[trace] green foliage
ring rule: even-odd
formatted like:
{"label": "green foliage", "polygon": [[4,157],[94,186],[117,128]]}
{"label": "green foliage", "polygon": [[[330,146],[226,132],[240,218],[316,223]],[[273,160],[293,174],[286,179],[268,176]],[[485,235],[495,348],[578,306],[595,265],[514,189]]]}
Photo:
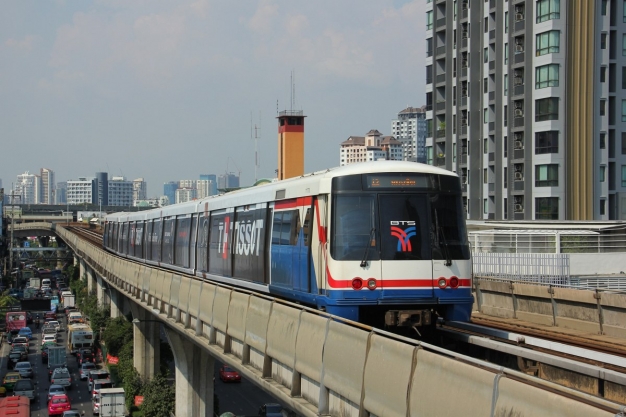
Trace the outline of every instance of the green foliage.
{"label": "green foliage", "polygon": [[133,331],[132,324],[124,317],[117,317],[117,318],[109,320],[105,330],[103,331],[102,338],[106,343],[108,351],[112,356],[121,356],[122,348],[130,342],[131,349],[130,356],[132,361],[132,351]]}
{"label": "green foliage", "polygon": [[155,417],[168,416],[174,412],[175,400],[175,387],[169,384],[165,374],[159,373],[151,380],[146,383],[142,389],[142,393],[144,397],[144,401],[141,407],[145,417]]}
{"label": "green foliage", "polygon": [[173,353],[169,344],[165,341],[161,340],[160,343],[160,371],[165,374],[169,372],[169,364],[173,362],[174,358]]}
{"label": "green foliage", "polygon": [[139,394],[143,386],[143,382],[138,372],[134,367],[133,344],[132,337],[131,340],[127,341],[121,348],[118,355],[119,362],[117,367],[118,375],[122,382],[125,392],[126,406],[130,409],[134,402],[134,397]]}

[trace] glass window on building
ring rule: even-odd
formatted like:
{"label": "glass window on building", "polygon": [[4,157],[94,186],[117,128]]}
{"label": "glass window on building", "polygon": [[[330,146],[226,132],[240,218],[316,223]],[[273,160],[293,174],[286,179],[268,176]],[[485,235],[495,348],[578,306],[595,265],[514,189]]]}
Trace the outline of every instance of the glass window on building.
{"label": "glass window on building", "polygon": [[426,29],[428,30],[432,30],[433,28],[433,11],[427,11],[426,14],[427,14],[426,25]]}
{"label": "glass window on building", "polygon": [[483,202],[483,212],[484,214],[488,214],[488,199],[484,199]]}
{"label": "glass window on building", "polygon": [[606,17],[607,13],[608,0],[602,0],[601,5],[601,15]]}
{"label": "glass window on building", "polygon": [[546,21],[560,18],[560,0],[537,0],[536,13],[537,17],[535,22],[540,23]]}
{"label": "glass window on building", "polygon": [[621,115],[622,122],[626,122],[626,100],[622,100],[622,117]]}
{"label": "glass window on building", "polygon": [[606,167],[605,165],[601,165],[600,168],[599,176],[600,182],[605,182],[606,180]]}
{"label": "glass window on building", "polygon": [[624,33],[623,36],[622,45],[623,43],[622,49],[623,47],[622,55],[625,56],[626,56],[626,33]]}
{"label": "glass window on building", "polygon": [[601,199],[600,202],[600,215],[605,215],[606,213],[606,199]]}
{"label": "glass window on building", "polygon": [[544,197],[542,198],[535,198],[535,220],[558,220],[559,204],[559,197]]}
{"label": "glass window on building", "polygon": [[626,165],[622,165],[621,168],[621,185],[622,187],[626,187]]}
{"label": "glass window on building", "polygon": [[553,120],[558,120],[559,116],[558,105],[559,107],[559,99],[555,97],[549,97],[551,98],[539,99],[535,101],[535,122]]}
{"label": "glass window on building", "polygon": [[504,82],[504,96],[507,96],[508,94],[508,74],[504,74],[503,80]]}
{"label": "glass window on building", "polygon": [[427,147],[426,148],[426,163],[430,165],[433,165],[433,147],[431,146]]}
{"label": "glass window on building", "polygon": [[552,53],[559,53],[560,37],[560,31],[556,30],[551,31],[547,31],[536,35],[536,55],[539,56]]}
{"label": "glass window on building", "polygon": [[622,132],[621,143],[621,153],[622,155],[626,155],[626,132]]}
{"label": "glass window on building", "polygon": [[548,164],[544,165],[536,165],[535,170],[535,186],[538,187],[554,186],[558,186],[558,164]]}
{"label": "glass window on building", "polygon": [[535,154],[558,153],[559,148],[558,143],[559,135],[559,131],[546,131],[542,132],[535,132]]}
{"label": "glass window on building", "polygon": [[539,89],[549,87],[559,87],[559,64],[548,64],[536,68],[536,84],[535,89]]}

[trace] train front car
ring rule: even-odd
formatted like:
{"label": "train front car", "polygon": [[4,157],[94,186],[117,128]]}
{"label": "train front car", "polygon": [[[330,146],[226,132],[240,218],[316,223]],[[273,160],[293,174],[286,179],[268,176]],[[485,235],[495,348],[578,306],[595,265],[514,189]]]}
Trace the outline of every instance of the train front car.
{"label": "train front car", "polygon": [[459,177],[451,172],[419,164],[409,163],[380,163],[397,168],[412,168],[397,172],[366,172],[332,178],[328,235],[326,263],[326,312],[375,326],[429,326],[438,319],[469,321],[473,300],[471,290],[471,263]]}

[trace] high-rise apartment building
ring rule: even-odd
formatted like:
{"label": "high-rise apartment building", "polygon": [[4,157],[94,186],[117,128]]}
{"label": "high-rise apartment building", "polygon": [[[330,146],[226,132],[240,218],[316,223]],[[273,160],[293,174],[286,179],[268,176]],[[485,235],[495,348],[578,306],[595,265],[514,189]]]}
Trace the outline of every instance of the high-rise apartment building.
{"label": "high-rise apartment building", "polygon": [[197,190],[194,188],[178,188],[175,192],[175,204],[187,202],[196,199],[197,194]]}
{"label": "high-rise apartment building", "polygon": [[621,1],[593,0],[427,0],[427,47],[426,70],[427,133],[426,146],[428,162],[457,172],[463,180],[463,200],[470,219],[547,220],[605,220],[626,218],[626,94],[626,61],[625,4]]}
{"label": "high-rise apartment building", "polygon": [[108,182],[108,205],[113,206],[133,206],[133,181],[127,181],[125,177],[113,177]]}
{"label": "high-rise apartment building", "polygon": [[147,200],[147,184],[143,178],[138,178],[133,181],[133,205],[136,205],[136,202],[142,200]]}
{"label": "high-rise apartment building", "polygon": [[356,136],[351,136],[340,145],[340,166],[348,165],[352,163],[382,160],[404,160],[403,144],[391,136],[383,136],[377,129],[371,129],[364,137]]}
{"label": "high-rise apartment building", "polygon": [[54,204],[55,200],[54,193],[55,195],[55,176],[54,172],[50,169],[45,168],[41,168],[40,171],[41,187],[39,203],[42,204]]}
{"label": "high-rise apartment building", "polygon": [[420,108],[408,107],[398,113],[398,118],[392,121],[391,126],[392,137],[402,143],[403,155],[404,160],[425,163],[426,159],[425,141],[426,139],[426,115],[425,106]]}

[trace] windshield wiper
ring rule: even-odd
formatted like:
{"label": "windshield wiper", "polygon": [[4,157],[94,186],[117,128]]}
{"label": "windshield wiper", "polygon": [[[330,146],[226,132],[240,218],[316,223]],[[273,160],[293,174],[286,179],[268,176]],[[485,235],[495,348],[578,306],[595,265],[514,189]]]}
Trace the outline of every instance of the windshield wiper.
{"label": "windshield wiper", "polygon": [[360,263],[360,267],[361,267],[365,268],[367,265],[369,249],[371,245],[374,236],[375,228],[372,228],[370,232],[364,255],[361,262]]}
{"label": "windshield wiper", "polygon": [[446,259],[445,266],[451,266],[452,262],[446,237],[445,238],[444,228],[440,226],[438,218],[438,213],[436,209],[435,211],[435,218],[437,233],[441,235],[441,239],[442,241],[444,254]]}

